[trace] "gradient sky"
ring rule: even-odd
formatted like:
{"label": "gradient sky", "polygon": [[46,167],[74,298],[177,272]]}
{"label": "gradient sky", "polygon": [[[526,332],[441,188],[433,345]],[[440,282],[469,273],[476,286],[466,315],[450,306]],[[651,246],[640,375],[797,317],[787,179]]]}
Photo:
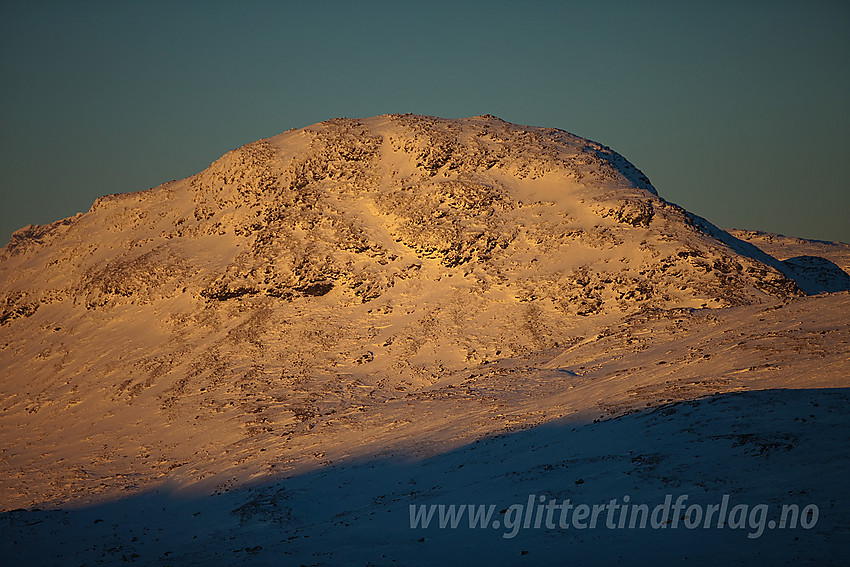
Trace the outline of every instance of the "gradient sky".
{"label": "gradient sky", "polygon": [[490,113],[515,123],[561,128],[613,147],[648,175],[661,195],[725,228],[750,228],[809,238],[850,241],[850,191],[846,173],[850,139],[850,3],[844,1],[752,2],[349,2],[49,2],[0,0],[0,192],[0,241],[22,225],[45,223],[87,210],[99,195],[140,190],[199,172],[225,152],[256,139],[338,116],[363,117],[404,111],[452,118]]}

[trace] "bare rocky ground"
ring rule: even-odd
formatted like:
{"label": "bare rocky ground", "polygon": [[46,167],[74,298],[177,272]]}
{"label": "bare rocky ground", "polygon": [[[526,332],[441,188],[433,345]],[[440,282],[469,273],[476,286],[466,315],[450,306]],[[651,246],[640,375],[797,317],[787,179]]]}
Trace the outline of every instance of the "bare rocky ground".
{"label": "bare rocky ground", "polygon": [[[746,231],[727,232],[661,198],[640,171],[605,146],[557,130],[516,126],[490,116],[456,120],[393,114],[362,120],[336,119],[235,149],[196,176],[137,193],[100,198],[87,214],[16,232],[0,254],[0,420],[4,553],[46,564],[136,561],[152,564],[298,560],[306,564],[439,564],[443,553],[473,561],[477,544],[492,564],[553,559],[565,546],[587,561],[602,548],[612,561],[639,562],[627,549],[670,548],[668,559],[712,563],[709,551],[722,544],[731,556],[827,562],[844,548],[848,488],[838,471],[847,466],[846,388],[850,359],[848,247]],[[676,488],[709,500],[728,492],[746,502],[815,501],[823,511],[816,530],[775,531],[753,540],[733,531],[661,532],[529,530],[507,541],[499,530],[430,530],[425,538],[407,525],[407,504],[422,502],[463,503],[465,486],[476,503],[512,504],[528,495],[567,491],[592,503],[629,494],[651,500]],[[609,479],[589,490],[575,477]],[[191,528],[191,517],[217,518]],[[698,462],[692,446],[710,447]]]}

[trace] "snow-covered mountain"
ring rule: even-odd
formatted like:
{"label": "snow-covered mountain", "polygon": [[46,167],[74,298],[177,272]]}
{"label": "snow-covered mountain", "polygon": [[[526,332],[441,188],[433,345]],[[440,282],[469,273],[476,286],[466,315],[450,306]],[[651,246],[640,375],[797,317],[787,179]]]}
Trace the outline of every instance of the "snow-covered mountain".
{"label": "snow-covered mountain", "polygon": [[[606,146],[558,130],[513,125],[488,115],[456,120],[410,115],[387,115],[360,120],[336,119],[255,142],[230,152],[195,176],[141,192],[102,197],[83,215],[17,231],[0,254],[0,364],[2,368],[0,494],[3,509],[93,504],[157,489],[241,494],[249,482],[285,488],[285,479],[309,478],[320,470],[399,455],[448,461],[438,455],[485,438],[545,424],[577,425],[710,395],[763,388],[838,388],[846,386],[850,276],[829,259],[774,258],[748,233],[729,233],[661,198],[642,172]],[[337,528],[330,519],[313,524],[295,514],[269,521],[280,530],[322,532],[318,539],[332,546]],[[6,528],[17,538],[37,537],[21,527],[21,512],[5,514]],[[436,482],[432,473],[419,471],[419,482]],[[309,542],[298,547],[301,559],[311,556]],[[350,552],[346,560],[368,560],[366,555]],[[375,499],[390,488],[374,485]],[[49,525],[63,520],[40,515]],[[398,556],[399,542],[386,548]]]}

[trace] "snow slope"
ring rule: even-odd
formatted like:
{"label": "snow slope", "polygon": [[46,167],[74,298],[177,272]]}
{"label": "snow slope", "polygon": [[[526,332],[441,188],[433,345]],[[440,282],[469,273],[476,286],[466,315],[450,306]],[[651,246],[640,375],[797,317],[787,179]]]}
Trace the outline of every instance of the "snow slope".
{"label": "snow slope", "polygon": [[757,231],[731,230],[730,234],[757,246],[779,259],[792,272],[791,276],[808,293],[818,293],[850,290],[850,245],[838,242],[810,240]]}
{"label": "snow slope", "polygon": [[[53,511],[13,511],[0,517],[4,538],[0,546],[5,559],[16,564],[96,565],[127,562],[149,565],[255,564],[260,565],[439,565],[468,563],[493,565],[594,564],[642,565],[651,559],[666,564],[716,565],[726,563],[840,565],[846,557],[848,485],[844,478],[850,456],[846,407],[849,401],[846,389],[762,390],[722,395],[667,406],[598,423],[553,422],[545,426],[487,438],[422,460],[393,456],[349,461],[273,482],[267,482],[209,496],[176,492],[168,486],[97,506]],[[570,500],[576,505],[606,504],[612,499],[657,506],[670,494],[675,500],[685,495],[687,505],[721,504],[727,494],[730,506],[767,504],[764,520],[748,511],[743,527],[733,521],[689,530],[681,519],[675,528],[669,517],[664,528],[606,528],[604,515],[595,528],[556,524],[505,528],[508,507],[527,503],[530,495],[535,503]],[[428,528],[410,528],[410,505],[495,506],[486,528],[470,528],[467,516],[454,527],[440,528],[437,513]],[[818,504],[819,516],[813,528],[779,528],[781,504],[804,506]]]}

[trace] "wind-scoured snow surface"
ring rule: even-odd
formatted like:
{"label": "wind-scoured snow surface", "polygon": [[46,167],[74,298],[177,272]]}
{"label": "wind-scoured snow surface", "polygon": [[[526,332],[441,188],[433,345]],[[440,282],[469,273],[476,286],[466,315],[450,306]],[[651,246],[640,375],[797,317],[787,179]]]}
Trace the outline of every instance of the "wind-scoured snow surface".
{"label": "wind-scoured snow surface", "polygon": [[[847,550],[848,456],[847,390],[850,367],[850,298],[839,243],[820,243],[817,253],[784,240],[784,257],[761,245],[760,233],[727,232],[661,198],[646,177],[614,150],[559,130],[512,125],[488,115],[458,120],[391,114],[362,120],[335,119],[247,145],[225,155],[198,175],[138,193],[101,197],[87,214],[18,231],[0,254],[0,500],[3,555],[41,564],[93,564],[126,560],[146,564],[440,564],[480,560],[507,565],[563,560],[639,563],[654,552],[670,561],[715,564],[718,556],[827,564]],[[739,504],[816,504],[821,513],[813,529],[777,530],[749,539],[746,530],[523,529],[510,539],[499,529],[410,529],[409,504],[495,504],[502,510],[533,494],[601,505],[628,494],[633,502],[656,504],[672,493],[710,504],[729,493]]]}

